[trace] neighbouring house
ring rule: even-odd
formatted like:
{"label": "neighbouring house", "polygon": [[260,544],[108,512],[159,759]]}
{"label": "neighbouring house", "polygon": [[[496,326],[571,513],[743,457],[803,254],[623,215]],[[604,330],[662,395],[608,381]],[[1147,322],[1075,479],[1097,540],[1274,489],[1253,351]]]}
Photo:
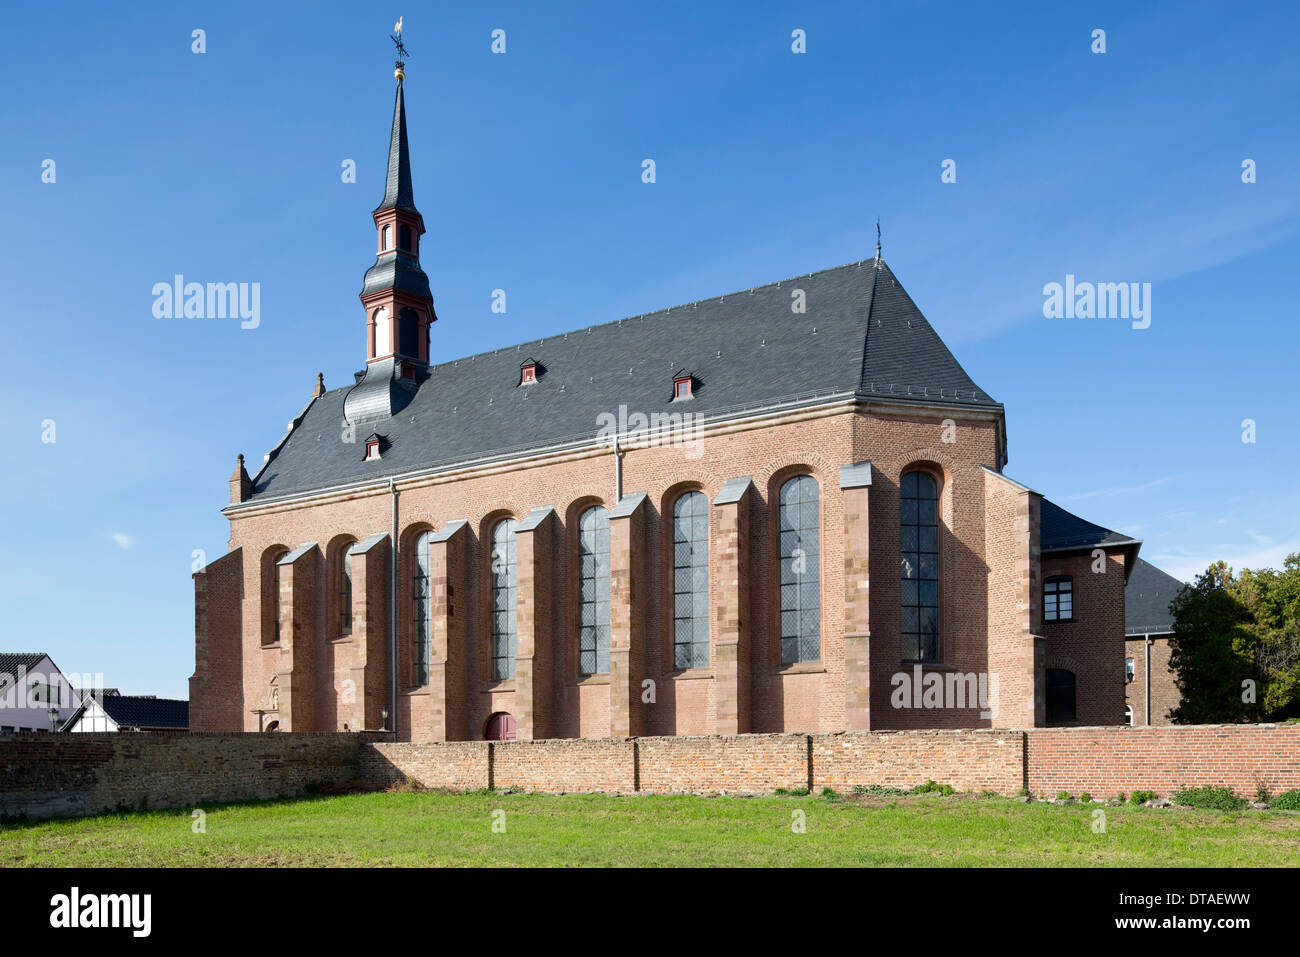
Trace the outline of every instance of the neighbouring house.
{"label": "neighbouring house", "polygon": [[1179,705],[1180,697],[1175,675],[1170,666],[1170,640],[1174,632],[1170,603],[1185,584],[1145,560],[1137,559],[1125,591],[1125,675],[1126,721],[1135,726],[1171,724],[1170,712]]}
{"label": "neighbouring house", "polygon": [[193,731],[394,731],[402,741],[1123,724],[1126,585],[1140,542],[1071,514],[1009,477],[1005,408],[972,380],[880,255],[731,293],[458,358],[439,355],[433,296],[419,257],[424,221],[414,202],[402,73],[398,73],[383,201],[372,213],[375,260],[365,272],[356,327],[365,365],[344,388],[327,389],[321,375],[284,435],[250,475],[240,454],[229,482],[230,551],[194,575],[196,664],[190,683]]}
{"label": "neighbouring house", "polygon": [[24,731],[52,731],[57,729],[78,706],[81,699],[70,682],[47,654],[38,652],[23,653],[0,653],[0,733]]}
{"label": "neighbouring house", "polygon": [[184,732],[189,730],[189,705],[188,701],[147,696],[122,695],[114,689],[106,689],[101,692],[89,692],[84,695],[81,705],[71,714],[60,730],[66,732]]}

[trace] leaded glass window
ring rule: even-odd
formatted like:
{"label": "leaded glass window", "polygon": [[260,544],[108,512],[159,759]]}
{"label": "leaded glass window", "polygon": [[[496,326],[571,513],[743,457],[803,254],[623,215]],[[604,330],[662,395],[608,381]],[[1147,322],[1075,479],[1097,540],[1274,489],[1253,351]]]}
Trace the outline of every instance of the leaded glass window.
{"label": "leaded glass window", "polygon": [[900,531],[902,608],[902,655],[905,660],[937,661],[939,657],[938,489],[934,478],[924,472],[909,472],[901,478],[901,527]]}
{"label": "leaded glass window", "polygon": [[580,621],[579,644],[579,673],[585,675],[609,673],[610,591],[610,541],[608,512],[602,507],[593,507],[584,512],[579,522]]}
{"label": "leaded glass window", "polygon": [[820,655],[820,585],[819,490],[817,481],[809,475],[793,477],[781,487],[779,495],[780,612],[781,620],[780,652],[782,664],[819,660]]}
{"label": "leaded glass window", "polygon": [[425,531],[418,538],[415,544],[413,559],[412,594],[413,652],[412,657],[413,669],[413,684],[418,687],[429,683],[429,664],[432,656],[431,567],[430,549],[433,531]]}
{"label": "leaded glass window", "polygon": [[674,664],[677,669],[708,667],[710,659],[708,589],[709,574],[708,553],[708,499],[702,492],[692,491],[677,498],[673,510]]}
{"label": "leaded glass window", "polygon": [[353,604],[352,595],[352,553],[356,546],[356,542],[351,542],[342,548],[339,559],[338,602],[338,635],[343,636],[350,635],[352,631]]}
{"label": "leaded glass window", "polygon": [[498,680],[515,678],[515,659],[517,647],[517,588],[516,533],[518,522],[513,519],[504,519],[493,529],[491,559],[491,596],[493,679]]}

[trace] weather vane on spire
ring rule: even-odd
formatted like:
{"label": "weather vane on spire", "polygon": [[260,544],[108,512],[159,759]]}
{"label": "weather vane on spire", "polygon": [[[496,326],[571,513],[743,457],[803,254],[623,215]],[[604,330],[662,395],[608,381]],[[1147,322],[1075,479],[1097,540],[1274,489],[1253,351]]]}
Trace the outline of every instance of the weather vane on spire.
{"label": "weather vane on spire", "polygon": [[878,216],[876,227],[877,226],[876,260],[878,262],[881,260],[881,231],[880,220]]}
{"label": "weather vane on spire", "polygon": [[403,16],[399,18],[394,28],[395,33],[390,36],[395,45],[397,56],[394,74],[399,81],[404,79],[404,73],[405,61],[409,54],[404,45],[402,36],[403,26]]}

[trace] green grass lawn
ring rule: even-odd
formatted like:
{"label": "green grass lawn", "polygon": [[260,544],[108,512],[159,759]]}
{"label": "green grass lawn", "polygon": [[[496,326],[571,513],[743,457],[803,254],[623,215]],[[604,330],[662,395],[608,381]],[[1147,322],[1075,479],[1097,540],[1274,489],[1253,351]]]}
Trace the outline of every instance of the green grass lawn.
{"label": "green grass lawn", "polygon": [[[1106,833],[1093,833],[1093,806],[1060,806],[970,795],[799,797],[556,796],[492,793],[388,792],[315,797],[254,804],[210,806],[206,810],[206,833],[193,833],[191,810],[122,813],[68,820],[0,825],[0,866],[216,866],[427,865],[454,866],[748,866],[980,866],[1300,866],[1300,815],[1281,812],[1218,812],[1183,809],[1105,808]],[[805,832],[793,830],[796,812],[804,812]],[[493,820],[504,821],[505,833],[493,833]]]}

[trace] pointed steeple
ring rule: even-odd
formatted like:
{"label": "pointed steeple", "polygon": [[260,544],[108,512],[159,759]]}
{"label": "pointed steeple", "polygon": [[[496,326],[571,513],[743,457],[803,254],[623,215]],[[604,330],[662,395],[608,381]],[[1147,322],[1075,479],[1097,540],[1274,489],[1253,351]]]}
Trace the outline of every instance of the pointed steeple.
{"label": "pointed steeple", "polygon": [[378,245],[375,263],[366,271],[360,296],[366,315],[366,372],[345,399],[344,414],[350,422],[392,415],[407,403],[429,363],[429,328],[436,319],[428,278],[419,262],[419,241],[425,230],[423,219],[414,203],[404,97],[405,57],[400,20],[393,38],[399,54],[394,75],[397,83],[391,130],[384,198],[372,215],[377,233]]}
{"label": "pointed steeple", "polygon": [[384,197],[376,212],[392,209],[400,209],[418,213],[414,204],[403,90],[403,80],[399,78],[397,84]]}

